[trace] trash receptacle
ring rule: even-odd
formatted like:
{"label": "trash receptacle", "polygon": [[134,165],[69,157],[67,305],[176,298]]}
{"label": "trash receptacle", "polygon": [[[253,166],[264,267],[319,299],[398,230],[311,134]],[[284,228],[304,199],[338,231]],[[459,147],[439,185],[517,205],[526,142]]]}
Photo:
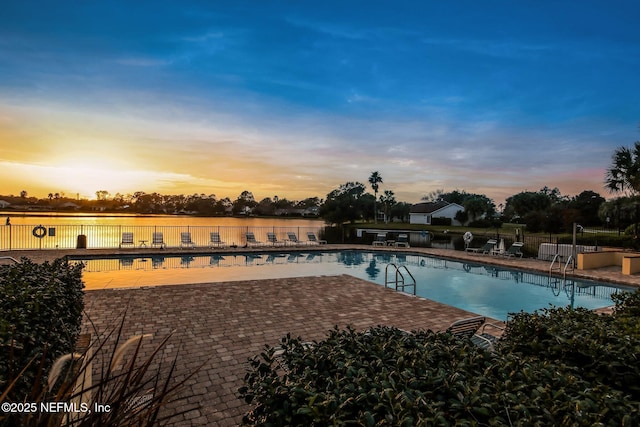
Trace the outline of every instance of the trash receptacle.
{"label": "trash receptacle", "polygon": [[86,249],[87,247],[87,236],[82,234],[77,236],[77,249]]}

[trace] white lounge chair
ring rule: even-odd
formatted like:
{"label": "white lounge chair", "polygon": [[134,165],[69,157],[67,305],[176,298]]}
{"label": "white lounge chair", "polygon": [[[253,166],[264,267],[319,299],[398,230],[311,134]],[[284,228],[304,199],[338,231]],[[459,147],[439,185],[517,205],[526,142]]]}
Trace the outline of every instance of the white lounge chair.
{"label": "white lounge chair", "polygon": [[372,246],[386,246],[386,233],[378,233],[375,239],[372,244],[374,245]]}
{"label": "white lounge chair", "polygon": [[[502,337],[505,330],[505,326],[498,325],[491,323],[487,322],[483,324],[481,329],[474,334],[471,338],[471,342],[476,346],[492,352],[495,350],[495,346]],[[487,332],[487,327],[491,327],[495,330],[491,333]]]}
{"label": "white lounge chair", "polygon": [[210,235],[210,239],[209,246],[212,247],[219,247],[226,246],[225,242],[221,240],[220,236],[218,232],[211,232]]}
{"label": "white lounge chair", "polygon": [[[481,316],[458,320],[453,323],[447,328],[446,332],[463,339],[468,339],[475,345],[486,350],[493,351],[495,344],[504,331],[504,327],[491,323],[486,322],[486,318]],[[488,326],[500,331],[499,334],[494,335],[487,332],[486,327]]]}
{"label": "white lounge chair", "polygon": [[409,248],[408,235],[406,234],[399,234],[395,244],[396,247],[402,247]]}
{"label": "white lounge chair", "polygon": [[246,240],[247,246],[261,246],[262,244],[262,242],[256,240],[255,236],[253,232],[247,232],[246,235]]}
{"label": "white lounge chair", "polygon": [[278,241],[275,233],[273,232],[267,232],[267,239],[270,244],[274,246],[279,246],[284,245],[284,242]]}
{"label": "white lounge chair", "polygon": [[327,241],[325,240],[318,240],[315,234],[316,233],[310,232],[307,233],[308,243],[311,244],[327,244]]}
{"label": "white lounge chair", "polygon": [[196,244],[192,241],[190,232],[181,232],[181,238],[180,247],[183,248],[187,247],[194,248]]}
{"label": "white lounge chair", "polygon": [[160,246],[160,248],[164,249],[166,245],[165,244],[163,238],[163,233],[161,232],[154,232],[152,235],[152,244],[151,242],[152,247]]}
{"label": "white lounge chair", "polygon": [[465,249],[467,250],[465,251],[469,252],[487,254],[492,253],[494,250],[497,243],[497,240],[493,239],[489,239],[482,247],[474,248],[469,247]]}
{"label": "white lounge chair", "polygon": [[522,258],[523,256],[522,248],[525,244],[522,242],[515,242],[505,251],[503,255],[507,257],[518,257]]}
{"label": "white lounge chair", "polygon": [[482,326],[485,322],[486,318],[482,316],[475,317],[469,318],[459,320],[454,322],[447,328],[446,332],[451,334],[457,337],[465,339],[470,339]]}
{"label": "white lounge chair", "polygon": [[295,232],[287,232],[288,239],[285,241],[292,245],[299,245],[303,243],[299,241]]}

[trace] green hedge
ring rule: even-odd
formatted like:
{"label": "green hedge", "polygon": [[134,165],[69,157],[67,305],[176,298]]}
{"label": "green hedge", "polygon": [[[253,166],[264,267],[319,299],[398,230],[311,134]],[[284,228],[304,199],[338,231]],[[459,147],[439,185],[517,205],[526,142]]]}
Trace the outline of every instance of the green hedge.
{"label": "green hedge", "polygon": [[436,226],[451,226],[452,222],[451,218],[445,217],[432,217],[431,221],[431,225]]}
{"label": "green hedge", "polygon": [[604,316],[585,310],[551,309],[532,314],[520,313],[508,324],[507,334],[493,354],[446,334],[420,331],[409,334],[389,327],[378,327],[359,334],[351,329],[331,331],[327,339],[311,346],[304,345],[300,338],[284,337],[281,342],[282,356],[274,357],[275,349],[267,347],[262,354],[252,359],[240,395],[253,408],[244,418],[244,424],[307,426],[342,425],[386,426],[445,425],[579,425],[640,425],[640,367],[637,358],[640,353],[640,331],[637,318],[640,307],[640,293],[617,297],[615,316]]}
{"label": "green hedge", "polygon": [[37,393],[35,382],[45,380],[39,377],[40,372],[47,372],[56,358],[71,351],[78,337],[82,318],[83,300],[82,264],[71,266],[61,259],[40,264],[34,263],[25,258],[18,264],[0,266],[0,395],[25,366],[30,365],[11,390],[8,400],[21,401],[29,398],[32,393]]}

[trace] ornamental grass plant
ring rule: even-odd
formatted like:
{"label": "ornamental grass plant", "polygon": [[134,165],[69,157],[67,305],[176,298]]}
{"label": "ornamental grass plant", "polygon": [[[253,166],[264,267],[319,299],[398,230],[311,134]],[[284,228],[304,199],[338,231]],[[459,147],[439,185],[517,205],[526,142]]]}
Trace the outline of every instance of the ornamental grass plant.
{"label": "ornamental grass plant", "polygon": [[51,263],[35,264],[24,258],[21,263],[2,267],[0,282],[2,315],[0,321],[0,426],[14,427],[21,426],[157,426],[173,422],[186,412],[198,409],[199,405],[188,392],[185,385],[198,370],[185,374],[178,379],[174,374],[181,355],[166,350],[172,335],[154,338],[148,335],[124,336],[126,311],[114,319],[115,326],[108,330],[99,330],[87,316],[91,329],[87,346],[78,343],[78,339],[83,312],[81,265],[70,265],[61,259]]}

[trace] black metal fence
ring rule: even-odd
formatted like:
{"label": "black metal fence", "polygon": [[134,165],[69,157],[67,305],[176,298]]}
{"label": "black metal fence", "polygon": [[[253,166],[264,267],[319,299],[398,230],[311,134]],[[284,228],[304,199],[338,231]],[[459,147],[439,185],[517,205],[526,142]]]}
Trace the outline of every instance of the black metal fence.
{"label": "black metal fence", "polygon": [[[348,243],[372,244],[378,233],[385,233],[389,243],[393,244],[399,234],[408,234],[410,245],[414,247],[428,247],[458,250],[464,250],[466,246],[463,235],[460,231],[452,232],[436,232],[412,230],[356,229],[346,228],[344,237],[338,234],[339,229],[333,229],[332,234],[334,241],[342,241]],[[529,234],[521,229],[486,229],[486,231],[474,233],[471,246],[480,247],[490,239],[502,240],[506,249],[515,242],[524,242],[522,250],[525,257],[534,257],[546,259],[546,252],[559,253],[561,247],[573,244],[573,234],[569,233],[561,235],[547,234]],[[576,244],[579,249],[592,250],[597,250],[603,247],[613,247],[627,249],[640,247],[639,240],[630,235],[625,235],[623,231],[616,229],[604,227],[586,227],[576,226]]]}
{"label": "black metal fence", "polygon": [[[251,243],[247,242],[247,233],[252,232],[255,237],[255,245],[272,245],[292,243],[290,232],[301,242],[308,242],[308,234],[312,233],[319,239],[324,239],[324,227],[295,227],[209,226],[132,226],[110,225],[58,225],[43,224],[39,225],[14,225],[0,226],[0,250],[34,250],[88,248],[133,248],[156,247],[170,248],[191,247],[243,246]],[[266,233],[272,233],[276,240],[270,241]]]}

